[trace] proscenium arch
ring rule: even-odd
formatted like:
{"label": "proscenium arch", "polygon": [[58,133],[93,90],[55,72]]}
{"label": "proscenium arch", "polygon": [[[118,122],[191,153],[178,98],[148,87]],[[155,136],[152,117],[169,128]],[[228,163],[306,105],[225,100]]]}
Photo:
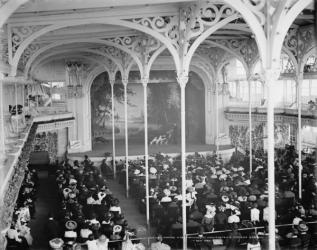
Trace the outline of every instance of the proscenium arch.
{"label": "proscenium arch", "polygon": [[[208,79],[210,84],[205,86],[207,90],[207,88],[212,88],[212,84],[215,78],[215,74],[216,74],[213,66],[205,59],[195,54],[190,65],[190,71],[193,67],[194,70],[196,68],[201,70],[206,76]],[[202,67],[201,63],[206,67]]]}
{"label": "proscenium arch", "polygon": [[[91,96],[90,94],[91,86],[95,78],[99,75],[104,72],[107,72],[110,79],[110,75],[115,72],[110,72],[109,69],[108,69],[104,67],[100,66],[91,71],[86,80],[86,82],[84,86],[83,91],[85,93],[86,99],[83,99],[86,101],[88,113],[87,116],[88,119],[84,119],[84,123],[87,125],[88,131],[87,131],[89,139],[88,143],[88,147],[89,147],[91,151],[92,147],[92,143],[91,138],[92,140],[91,121]],[[119,71],[120,72],[119,70],[116,70],[115,73]],[[88,125],[87,123],[88,120]]]}
{"label": "proscenium arch", "polygon": [[[25,49],[37,38],[51,31],[52,31],[68,27],[83,25],[92,24],[108,24],[122,26],[137,30],[150,35],[162,42],[167,48],[171,53],[175,63],[176,69],[178,70],[180,65],[177,51],[170,41],[161,34],[160,33],[142,25],[127,21],[120,20],[112,18],[105,18],[103,19],[98,18],[94,19],[90,19],[88,24],[87,21],[79,20],[72,20],[72,22],[63,22],[56,24],[51,25],[44,28],[36,32],[27,38],[21,43],[14,56],[11,64],[15,70],[21,57]],[[113,44],[114,47],[118,46],[117,44]]]}
{"label": "proscenium arch", "polygon": [[84,87],[84,92],[89,94],[92,82],[98,75],[106,71],[108,71],[107,72],[109,76],[110,77],[112,73],[114,73],[115,76],[117,72],[120,72],[121,78],[122,79],[127,78],[131,70],[131,68],[135,62],[132,60],[129,64],[127,68],[123,73],[117,68],[115,71],[116,72],[111,72],[110,70],[104,67],[104,68],[100,66],[96,68],[92,71],[89,74],[86,81],[87,82],[85,86]]}
{"label": "proscenium arch", "polygon": [[[208,106],[210,104],[208,98],[208,90],[212,90],[213,75],[212,77],[210,71],[206,70],[198,64],[201,61],[197,61],[198,58],[193,58],[193,62],[190,66],[190,71],[192,71],[198,74],[198,75],[201,79],[204,86],[205,92],[205,141],[209,134],[212,134],[212,131],[209,131],[208,122],[212,122],[207,119],[207,113],[212,109],[212,105]],[[84,90],[87,96],[88,113],[88,117],[87,122],[88,120],[90,124],[88,131],[90,138],[90,144],[91,142],[91,107],[90,105],[91,101],[91,97],[90,92],[92,84],[95,78],[102,73],[106,71],[103,67],[99,66],[92,71],[87,78]],[[109,76],[109,72],[107,72],[108,74]],[[163,69],[166,70],[168,69]]]}
{"label": "proscenium arch", "polygon": [[[44,47],[40,49],[34,54],[31,56],[27,63],[26,67],[30,67],[32,62],[41,54],[48,50],[58,46],[76,43],[91,43],[107,45],[113,47],[115,47],[125,52],[131,56],[134,59],[138,66],[141,72],[142,72],[142,65],[139,59],[136,55],[131,53],[131,51],[123,46],[113,43],[112,42],[99,39],[90,38],[86,38],[84,39],[74,39],[65,41],[61,41],[55,42]],[[111,58],[111,60],[113,60],[122,71],[123,74],[123,70],[122,66],[118,66],[120,64],[115,58]]]}
{"label": "proscenium arch", "polygon": [[33,61],[27,61],[30,62],[29,66],[25,68],[25,77],[29,76],[29,72],[30,74],[33,70],[35,68],[44,60],[49,57],[52,56],[63,53],[65,53],[70,52],[68,53],[73,53],[80,52],[78,53],[85,52],[90,53],[106,57],[107,58],[115,63],[117,68],[122,72],[123,70],[121,64],[116,61],[115,58],[112,57],[99,51],[89,49],[78,48],[73,50],[67,49],[61,50],[54,52],[46,54],[42,57],[40,57],[37,61],[35,57]]}

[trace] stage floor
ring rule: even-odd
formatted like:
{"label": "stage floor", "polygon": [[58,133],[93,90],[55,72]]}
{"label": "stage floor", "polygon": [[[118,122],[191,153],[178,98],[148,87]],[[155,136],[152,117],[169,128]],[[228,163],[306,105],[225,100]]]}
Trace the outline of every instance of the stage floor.
{"label": "stage floor", "polygon": [[[99,143],[94,145],[93,150],[88,152],[76,153],[69,154],[69,157],[75,157],[82,156],[85,154],[91,157],[103,157],[106,152],[112,152],[112,141],[105,144]],[[176,145],[170,144],[172,145],[149,145],[149,154],[164,153],[181,153],[181,144]],[[188,144],[186,147],[186,152],[204,152],[217,150],[215,145],[199,144]],[[140,143],[131,142],[129,143],[128,154],[131,156],[144,155],[144,144]],[[116,141],[116,156],[125,156],[125,146],[124,141]],[[234,147],[231,145],[226,145],[224,146],[220,146],[219,150],[224,150],[231,149]]]}

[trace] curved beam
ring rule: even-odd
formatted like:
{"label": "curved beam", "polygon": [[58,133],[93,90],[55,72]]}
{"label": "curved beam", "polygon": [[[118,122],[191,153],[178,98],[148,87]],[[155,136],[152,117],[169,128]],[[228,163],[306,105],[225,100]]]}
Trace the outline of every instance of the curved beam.
{"label": "curved beam", "polygon": [[200,35],[194,42],[190,47],[186,56],[184,67],[185,72],[188,72],[189,67],[192,57],[199,45],[213,33],[224,26],[240,17],[239,16],[239,14],[235,14],[233,15],[228,17],[222,20],[213,26],[209,28]]}
{"label": "curved beam", "polygon": [[[99,60],[83,55],[73,55],[70,53],[68,54],[72,55],[71,57],[75,59],[84,59],[88,61],[96,63],[100,65],[102,65],[106,68],[108,72],[110,72],[110,68],[109,70],[108,65]],[[49,61],[61,59],[65,58],[65,53],[62,54],[64,55],[60,55],[60,52],[59,54],[55,54],[55,56],[49,56],[45,58],[42,58],[39,63],[32,68],[31,72],[33,72],[40,63],[45,64],[49,62]]]}
{"label": "curved beam", "polygon": [[[96,63],[100,65],[109,72],[109,68],[107,67],[108,66],[99,61],[90,57],[78,55],[74,55],[73,57],[72,55],[72,58],[77,59],[84,59],[88,61],[90,61]],[[48,61],[62,59],[65,57],[60,55],[58,56],[57,56],[53,58],[47,58],[45,63],[50,62]]]}
{"label": "curved beam", "polygon": [[251,71],[250,70],[249,68],[242,57],[237,53],[233,51],[228,48],[227,47],[215,42],[209,40],[205,40],[207,41],[203,41],[208,44],[213,45],[222,49],[226,51],[236,57],[242,64],[244,68],[246,73]]}
{"label": "curved beam", "polygon": [[[26,77],[30,74],[28,73],[33,71],[32,69],[36,67],[37,67],[37,65],[41,63],[41,61],[48,57],[56,55],[62,53],[66,53],[71,52],[69,53],[80,52],[86,52],[102,56],[104,56],[109,59],[115,62],[116,65],[119,71],[123,72],[123,69],[120,63],[117,63],[115,59],[112,57],[108,55],[98,51],[90,49],[83,49],[80,48],[72,50],[67,49],[54,52],[47,54],[46,53],[43,57],[37,58],[39,59],[34,58],[34,60],[30,61],[28,61],[29,64],[27,68],[26,66],[25,73],[25,77]],[[34,62],[34,63],[32,66],[31,64]]]}
{"label": "curved beam", "polygon": [[249,10],[247,6],[240,0],[233,0],[235,1],[229,0],[223,0],[225,3],[232,7],[242,15],[242,17],[246,22],[249,26],[252,32],[253,34],[254,32],[256,42],[258,46],[259,54],[262,60],[264,66],[266,63],[267,58],[266,51],[266,36],[262,26],[257,17],[253,14],[251,10]]}
{"label": "curved beam", "polygon": [[29,1],[27,0],[10,0],[8,1],[0,7],[0,28],[2,28],[2,27],[9,17],[22,5],[27,2]]}
{"label": "curved beam", "polygon": [[[135,60],[136,60],[138,67],[142,67],[142,65],[139,59],[134,55],[132,56],[130,50],[124,47],[108,41],[97,39],[91,38],[93,39],[74,39],[65,41],[61,41],[55,42],[44,47],[39,50],[34,54],[31,56],[27,63],[26,68],[29,68],[34,60],[41,54],[48,50],[58,46],[76,43],[93,43],[106,45],[118,48],[118,49],[122,50],[130,55]],[[120,69],[121,70],[123,71],[122,65],[114,58],[112,56],[110,59],[114,61]],[[106,54],[102,54],[105,55],[106,57]]]}
{"label": "curved beam", "polygon": [[94,70],[90,72],[87,78],[86,83],[84,87],[83,91],[89,95],[89,94],[91,87],[92,84],[94,79],[99,75],[102,73],[107,71],[107,72],[109,76],[109,71],[105,70],[106,69],[101,66],[98,67],[94,69]]}
{"label": "curved beam", "polygon": [[280,55],[285,38],[289,29],[296,18],[305,8],[313,2],[312,0],[298,0],[281,20],[280,24],[276,29],[276,31],[273,42],[274,46],[271,48],[273,49],[272,54],[273,58],[271,59],[276,62],[278,61],[276,56]]}
{"label": "curved beam", "polygon": [[[141,32],[146,33],[154,37],[166,45],[173,57],[176,67],[179,68],[179,61],[178,54],[176,50],[172,44],[168,39],[158,32],[151,29],[145,26],[139,25],[139,24],[127,21],[119,20],[111,18],[105,18],[101,20],[96,18],[97,19],[90,19],[88,24],[106,24],[117,25],[122,26],[141,31]],[[16,52],[12,61],[12,67],[16,68],[21,57],[24,51],[34,40],[43,35],[47,33],[55,30],[64,28],[69,27],[83,25],[88,23],[88,20],[74,20],[71,22],[64,22],[48,26],[36,32],[24,40],[21,44]]]}
{"label": "curved beam", "polygon": [[166,46],[162,46],[157,50],[155,51],[149,60],[149,61],[144,73],[145,76],[149,76],[151,69],[152,66],[154,62],[157,58],[166,48]]}

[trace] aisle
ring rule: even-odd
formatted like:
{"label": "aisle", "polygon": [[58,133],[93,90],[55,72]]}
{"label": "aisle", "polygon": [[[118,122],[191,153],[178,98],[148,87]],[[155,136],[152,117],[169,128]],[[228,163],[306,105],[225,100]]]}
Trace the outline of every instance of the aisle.
{"label": "aisle", "polygon": [[46,236],[44,232],[46,222],[48,218],[48,214],[51,212],[54,213],[59,210],[57,210],[57,204],[58,198],[55,183],[53,176],[48,177],[48,171],[39,171],[39,180],[40,186],[37,195],[37,200],[35,204],[36,210],[35,219],[32,219],[30,223],[31,231],[33,238],[33,246],[30,248],[33,250],[41,250],[48,249],[48,244]]}
{"label": "aisle", "polygon": [[109,184],[109,187],[112,192],[114,196],[118,198],[120,202],[120,206],[122,210],[122,212],[127,220],[129,225],[129,227],[138,229],[138,236],[141,237],[146,236],[147,232],[146,221],[146,215],[140,213],[137,204],[136,200],[132,198],[126,198],[125,194],[126,192],[124,186],[118,183],[117,180],[107,180]]}

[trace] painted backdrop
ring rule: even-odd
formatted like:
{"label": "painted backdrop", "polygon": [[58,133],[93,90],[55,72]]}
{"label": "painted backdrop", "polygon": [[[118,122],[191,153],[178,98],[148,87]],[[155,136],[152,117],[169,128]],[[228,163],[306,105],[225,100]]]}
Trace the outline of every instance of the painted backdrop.
{"label": "painted backdrop", "polygon": [[[150,82],[148,86],[148,124],[149,140],[151,140],[156,136],[164,134],[176,125],[176,143],[180,143],[180,90],[173,71],[154,71],[150,76]],[[103,73],[94,80],[91,89],[91,99],[92,133],[94,142],[101,142],[112,139],[111,88],[109,82],[107,73]],[[197,75],[193,73],[186,88],[186,130],[188,143],[200,143],[204,142],[205,134],[205,101],[204,86],[201,80]],[[138,81],[139,77],[137,73],[133,72],[129,77],[128,92],[128,125],[129,141],[143,144],[144,138],[144,119],[143,96],[143,85]],[[123,86],[118,78],[114,86],[115,104],[115,126],[116,140],[124,140],[124,91]]]}

